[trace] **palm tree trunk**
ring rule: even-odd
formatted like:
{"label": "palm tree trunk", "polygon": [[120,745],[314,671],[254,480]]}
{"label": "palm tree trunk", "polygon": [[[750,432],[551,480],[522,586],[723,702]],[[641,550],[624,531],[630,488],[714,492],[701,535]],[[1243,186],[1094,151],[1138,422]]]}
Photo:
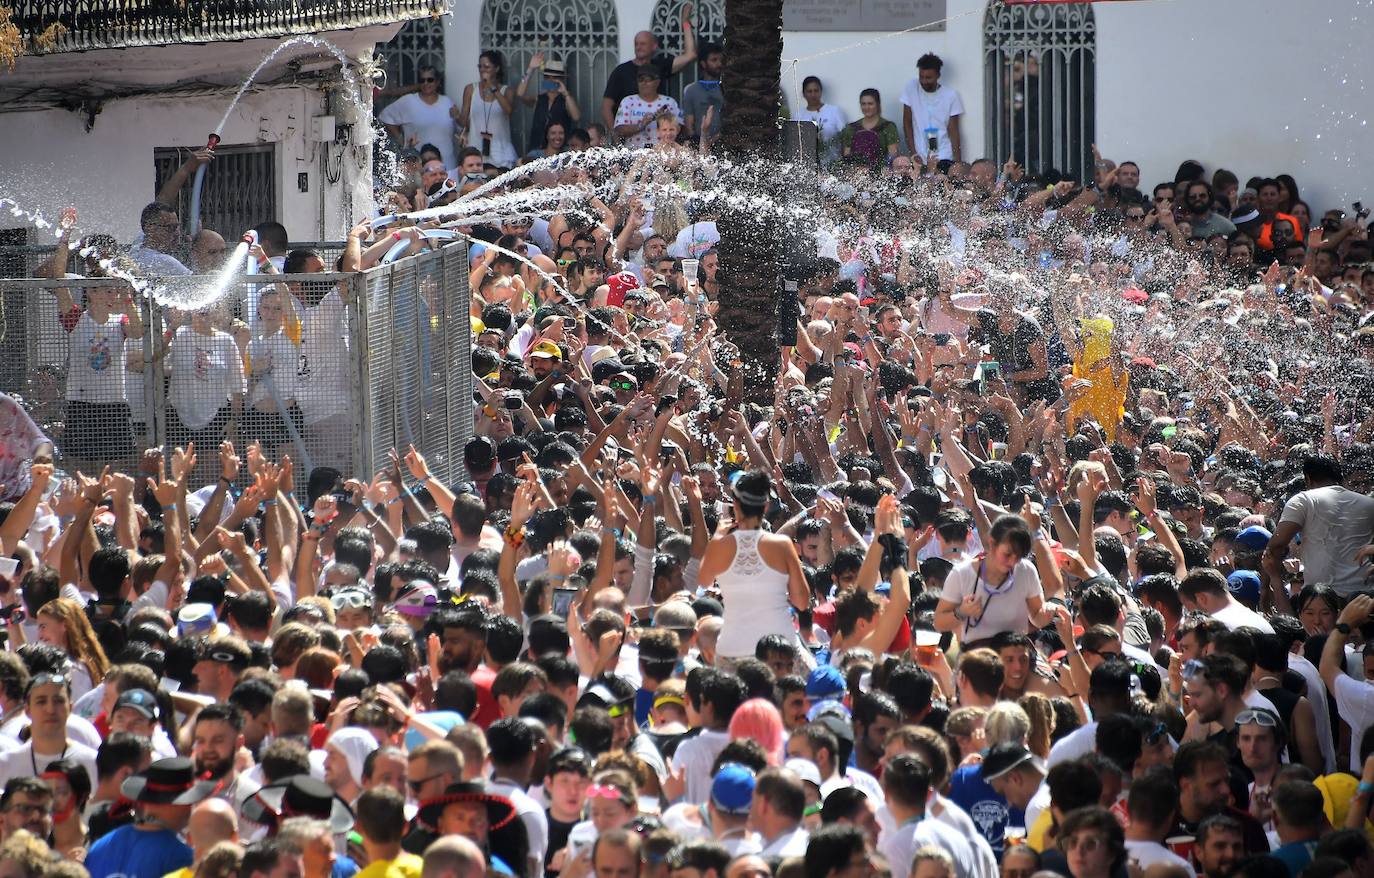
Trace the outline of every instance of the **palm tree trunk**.
{"label": "palm tree trunk", "polygon": [[[775,332],[781,268],[781,243],[776,234],[776,218],[723,210],[717,221],[722,240],[718,278],[720,282],[718,324],[722,332],[739,347],[744,365],[744,398],[766,405],[772,402],[780,355]],[[778,156],[783,0],[726,0],[726,21],[724,33],[725,61],[721,79],[724,102],[721,136],[715,147],[717,153],[734,160],[757,156],[772,158]],[[782,181],[758,180],[765,195]]]}

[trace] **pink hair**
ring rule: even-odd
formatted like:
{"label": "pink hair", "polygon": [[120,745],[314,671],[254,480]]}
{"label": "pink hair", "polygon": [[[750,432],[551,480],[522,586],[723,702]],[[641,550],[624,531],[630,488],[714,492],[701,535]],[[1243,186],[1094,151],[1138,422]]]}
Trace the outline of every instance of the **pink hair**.
{"label": "pink hair", "polygon": [[781,765],[783,760],[784,736],[784,724],[778,708],[770,701],[758,697],[744,702],[734,714],[729,724],[728,730],[732,739],[748,738],[757,741],[767,753],[768,761],[771,766]]}

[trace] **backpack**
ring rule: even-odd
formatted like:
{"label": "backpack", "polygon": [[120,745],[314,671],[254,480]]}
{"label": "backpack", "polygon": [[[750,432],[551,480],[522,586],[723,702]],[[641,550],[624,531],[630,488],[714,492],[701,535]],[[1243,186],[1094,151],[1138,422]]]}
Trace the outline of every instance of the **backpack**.
{"label": "backpack", "polygon": [[873,130],[864,129],[860,120],[850,124],[852,133],[851,142],[851,159],[868,164],[876,164],[882,160],[883,152],[881,140],[877,129]]}

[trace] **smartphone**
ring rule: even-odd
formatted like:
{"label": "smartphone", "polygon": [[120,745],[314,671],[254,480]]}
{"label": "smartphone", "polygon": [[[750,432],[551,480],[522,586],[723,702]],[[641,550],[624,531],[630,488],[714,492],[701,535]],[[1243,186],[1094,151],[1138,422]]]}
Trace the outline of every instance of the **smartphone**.
{"label": "smartphone", "polygon": [[563,588],[555,588],[553,593],[552,604],[552,613],[566,619],[569,615],[572,603],[579,590],[576,589]]}
{"label": "smartphone", "polygon": [[936,346],[947,346],[950,342],[952,338],[951,334],[947,333],[933,333],[933,339]]}
{"label": "smartphone", "polygon": [[546,80],[543,84],[542,89],[543,91],[552,93],[557,91],[559,84],[556,82]]}

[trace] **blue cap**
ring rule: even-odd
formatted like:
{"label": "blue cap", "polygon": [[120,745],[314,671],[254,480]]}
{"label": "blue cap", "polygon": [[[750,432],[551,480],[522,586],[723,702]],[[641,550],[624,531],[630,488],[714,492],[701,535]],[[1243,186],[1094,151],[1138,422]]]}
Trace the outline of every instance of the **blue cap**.
{"label": "blue cap", "polygon": [[807,679],[805,693],[808,698],[815,699],[831,698],[843,695],[847,688],[845,678],[838,669],[830,665],[822,665],[811,671]]}
{"label": "blue cap", "polygon": [[1227,587],[1234,597],[1242,603],[1252,606],[1258,603],[1261,592],[1261,580],[1258,574],[1253,571],[1239,570],[1231,573],[1227,578]]}
{"label": "blue cap", "polygon": [[1240,530],[1233,541],[1250,551],[1261,551],[1265,549],[1272,536],[1271,532],[1260,526],[1250,526]]}
{"label": "blue cap", "polygon": [[726,814],[739,815],[747,814],[750,810],[756,780],[754,772],[746,766],[736,763],[725,763],[720,769],[713,779],[711,789],[711,802],[718,810]]}

